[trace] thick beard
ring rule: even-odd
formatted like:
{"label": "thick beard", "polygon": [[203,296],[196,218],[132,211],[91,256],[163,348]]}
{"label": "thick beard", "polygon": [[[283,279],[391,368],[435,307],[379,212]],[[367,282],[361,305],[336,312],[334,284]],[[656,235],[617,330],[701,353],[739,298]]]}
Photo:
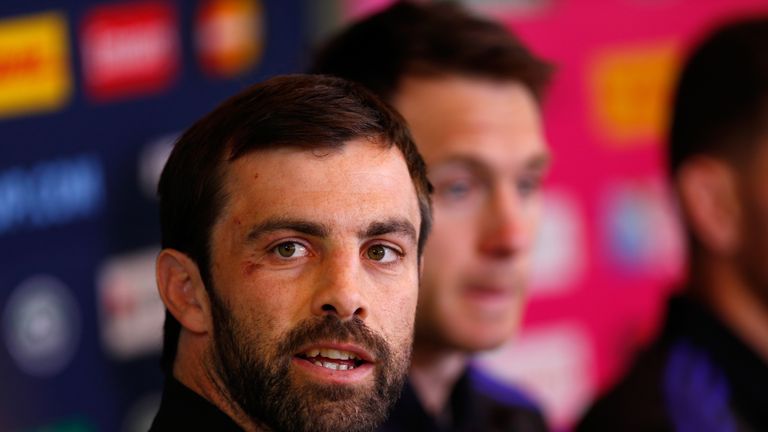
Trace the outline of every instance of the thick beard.
{"label": "thick beard", "polygon": [[[371,431],[383,423],[400,394],[410,361],[410,339],[394,353],[383,338],[372,331],[358,318],[348,321],[342,321],[334,315],[304,321],[282,337],[279,344],[272,346],[258,333],[249,331],[232,317],[231,312],[218,299],[212,298],[212,309],[215,325],[215,337],[212,358],[214,368],[223,381],[230,398],[254,423],[279,431]],[[301,347],[316,340],[348,341],[360,345],[373,354],[377,360],[373,386],[359,387],[300,382],[291,371],[291,360]],[[257,330],[264,327],[258,325],[250,327]]]}

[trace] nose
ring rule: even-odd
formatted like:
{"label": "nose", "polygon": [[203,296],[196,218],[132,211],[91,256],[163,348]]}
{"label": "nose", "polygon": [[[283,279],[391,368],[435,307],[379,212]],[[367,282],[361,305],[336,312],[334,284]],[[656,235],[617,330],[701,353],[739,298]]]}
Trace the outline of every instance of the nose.
{"label": "nose", "polygon": [[504,184],[495,187],[489,197],[485,212],[481,220],[480,236],[478,245],[480,253],[487,257],[495,259],[502,259],[511,257],[529,248],[533,226],[529,223],[526,206],[515,188],[510,185]]}
{"label": "nose", "polygon": [[316,283],[311,306],[313,314],[320,316],[332,314],[343,320],[347,320],[357,317],[364,320],[367,316],[368,308],[363,291],[365,280],[359,256],[355,253],[336,253],[325,259],[320,270],[320,274]]}

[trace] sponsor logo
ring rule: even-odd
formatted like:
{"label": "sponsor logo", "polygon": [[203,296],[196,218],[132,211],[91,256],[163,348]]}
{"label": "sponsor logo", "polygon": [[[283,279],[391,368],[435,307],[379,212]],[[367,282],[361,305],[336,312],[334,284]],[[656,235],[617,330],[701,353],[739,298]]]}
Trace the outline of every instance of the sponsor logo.
{"label": "sponsor logo", "polygon": [[88,96],[97,101],[105,101],[154,93],[169,87],[178,72],[180,60],[180,49],[176,11],[169,3],[145,1],[94,7],[82,21],[80,43],[83,62],[84,85]]}
{"label": "sponsor logo", "polygon": [[13,167],[0,172],[0,235],[24,226],[39,229],[93,216],[104,206],[104,180],[101,162],[95,157],[90,155],[82,155],[76,157],[42,162],[30,168]]}
{"label": "sponsor logo", "polygon": [[205,0],[200,3],[196,18],[196,45],[198,57],[203,70],[210,75],[218,77],[232,77],[251,70],[262,55],[264,43],[264,30],[265,22],[261,3],[255,0]]}
{"label": "sponsor logo", "polygon": [[606,260],[621,271],[632,274],[645,273],[663,278],[674,277],[682,273],[684,246],[681,227],[672,203],[672,198],[660,180],[649,180],[647,181],[625,182],[616,184],[606,192],[603,201],[602,237]]}
{"label": "sponsor logo", "polygon": [[586,264],[585,257],[584,224],[576,200],[564,191],[548,190],[544,195],[542,217],[539,232],[532,256],[531,289],[532,296],[558,294],[575,286],[582,275]]}
{"label": "sponsor logo", "polygon": [[477,359],[478,366],[503,383],[518,386],[523,389],[542,405],[543,410],[555,430],[562,429],[571,424],[583,411],[593,392],[589,379],[591,370],[592,359],[590,339],[586,331],[576,323],[565,322],[525,330],[518,338],[496,350],[482,354]]}
{"label": "sponsor logo", "polygon": [[676,47],[670,43],[660,43],[655,45],[645,46],[621,46],[598,55],[592,62],[589,76],[593,108],[593,115],[599,134],[607,139],[612,144],[619,146],[629,146],[648,140],[659,140],[666,129],[669,113],[669,100],[679,64],[679,56]]}
{"label": "sponsor logo", "polygon": [[0,21],[0,117],[5,117],[34,112],[50,111],[61,108],[70,98],[72,91],[72,81],[69,60],[69,51],[66,20],[62,14],[54,12],[37,14]]}
{"label": "sponsor logo", "polygon": [[155,277],[155,261],[159,248],[150,248],[111,258],[105,262],[99,271],[97,283],[101,338],[107,353],[118,360],[129,360],[142,355],[159,352],[162,345],[162,331],[165,315],[164,306],[157,292]]}
{"label": "sponsor logo", "polygon": [[4,321],[5,339],[9,353],[20,370],[34,377],[50,377],[63,371],[70,363],[79,345],[80,333],[80,313],[77,303],[68,288],[59,280],[47,275],[38,275],[29,278],[20,284],[11,295],[4,312]]}
{"label": "sponsor logo", "polygon": [[139,188],[144,192],[145,196],[151,199],[157,199],[157,188],[162,171],[169,157],[175,143],[180,135],[176,133],[162,136],[149,142],[142,150],[139,158],[138,175]]}

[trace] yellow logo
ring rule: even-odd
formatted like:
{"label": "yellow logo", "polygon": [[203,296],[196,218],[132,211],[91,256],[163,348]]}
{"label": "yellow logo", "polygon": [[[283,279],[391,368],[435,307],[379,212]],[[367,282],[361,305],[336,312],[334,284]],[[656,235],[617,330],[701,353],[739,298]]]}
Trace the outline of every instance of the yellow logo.
{"label": "yellow logo", "polygon": [[0,118],[32,112],[47,111],[57,109],[67,102],[72,90],[72,82],[69,64],[69,55],[66,20],[62,14],[54,12],[43,13],[0,21]]}
{"label": "yellow logo", "polygon": [[669,119],[671,100],[671,92],[675,81],[680,59],[676,48],[671,42],[647,46],[619,47],[599,55],[593,63],[589,74],[593,117],[601,136],[617,146],[626,146],[650,140],[658,141],[663,138]]}

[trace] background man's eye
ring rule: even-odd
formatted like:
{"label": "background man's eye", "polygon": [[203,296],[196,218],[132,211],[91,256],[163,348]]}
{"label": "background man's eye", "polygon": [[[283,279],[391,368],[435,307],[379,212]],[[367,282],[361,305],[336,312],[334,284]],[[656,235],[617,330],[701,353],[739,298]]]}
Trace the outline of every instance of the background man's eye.
{"label": "background man's eye", "polygon": [[522,197],[526,197],[532,195],[537,192],[540,188],[541,184],[541,180],[537,177],[525,177],[518,180],[517,187],[518,191]]}
{"label": "background man's eye", "polygon": [[472,186],[471,182],[465,181],[457,181],[446,185],[442,191],[442,194],[447,197],[453,199],[460,199],[466,196],[470,191]]}
{"label": "background man's eye", "polygon": [[454,183],[448,187],[447,192],[453,195],[462,195],[468,192],[469,188],[469,184],[467,183]]}
{"label": "background man's eye", "polygon": [[379,261],[383,260],[386,254],[387,250],[384,246],[380,245],[375,245],[368,248],[367,253],[368,258],[373,259],[371,260]]}

